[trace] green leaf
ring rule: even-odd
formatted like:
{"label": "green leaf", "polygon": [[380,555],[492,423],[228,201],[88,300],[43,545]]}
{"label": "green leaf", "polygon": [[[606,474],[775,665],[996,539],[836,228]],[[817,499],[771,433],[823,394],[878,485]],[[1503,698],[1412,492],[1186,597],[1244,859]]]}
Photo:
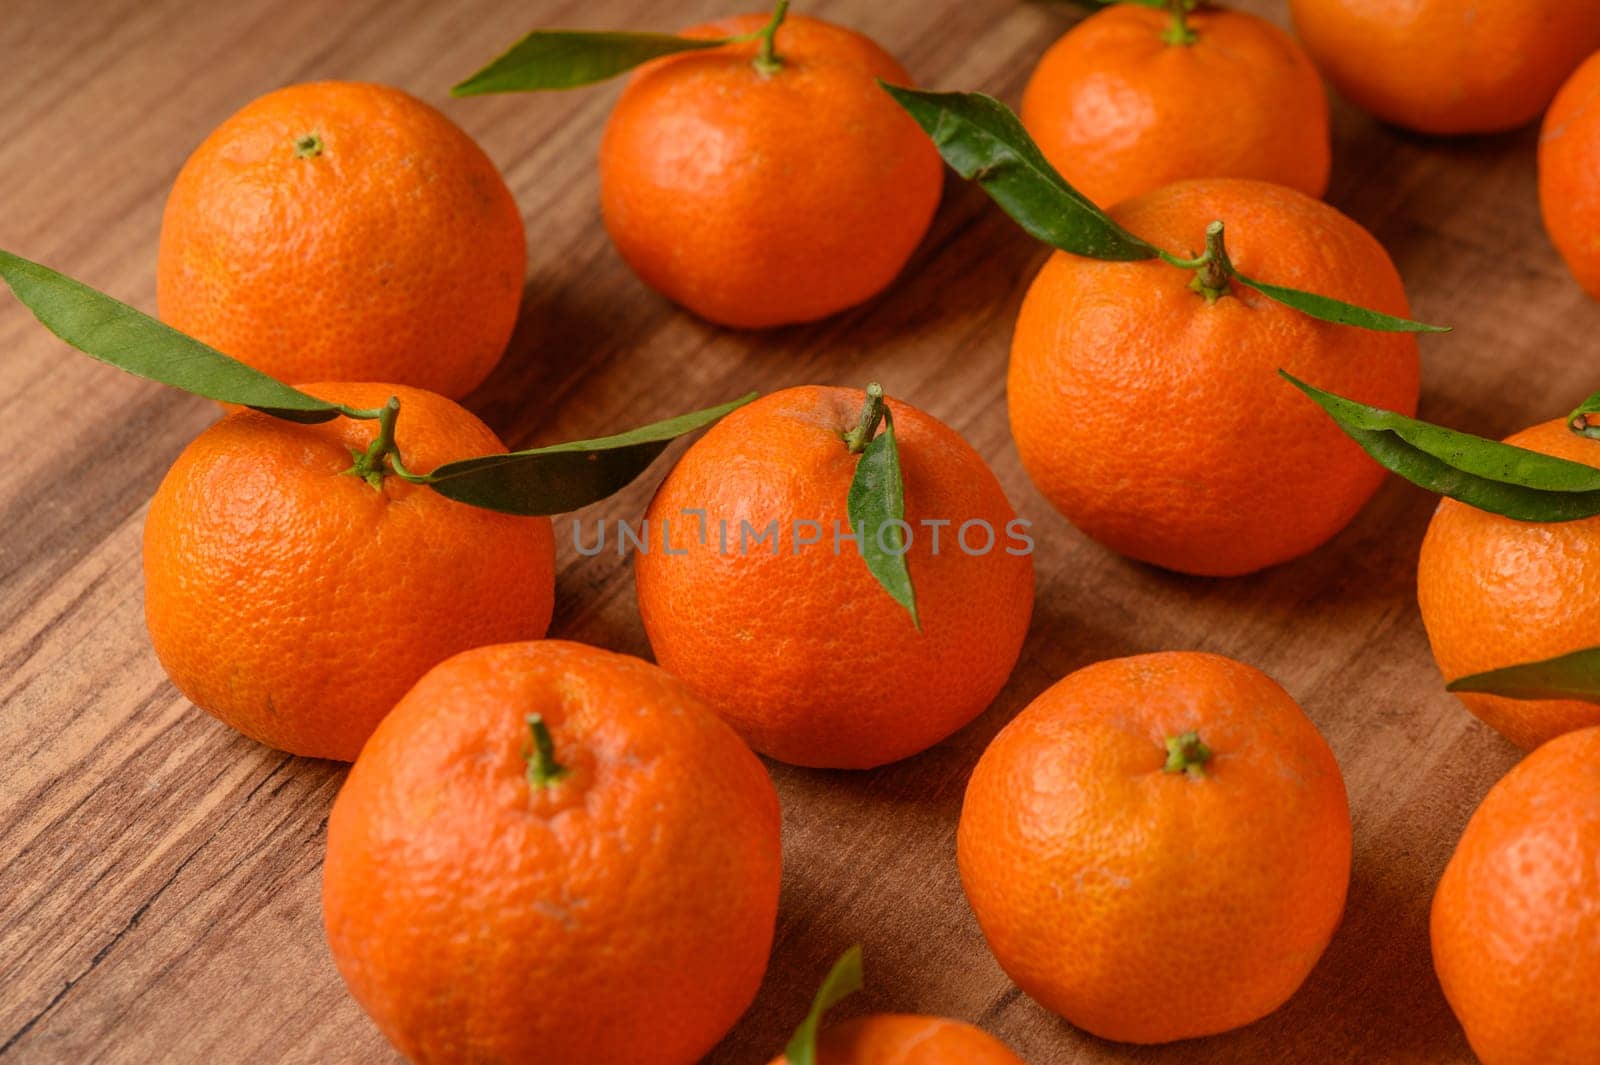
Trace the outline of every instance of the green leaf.
{"label": "green leaf", "polygon": [[303,393],[101,292],[39,264],[0,249],[0,276],[25,306],[53,333],[85,354],[136,375],[218,401],[249,406],[283,418],[310,423],[334,418],[344,408]]}
{"label": "green leaf", "polygon": [[907,530],[896,523],[904,523],[904,489],[891,413],[886,405],[882,409],[883,429],[862,450],[847,496],[847,513],[852,526],[860,537],[860,551],[869,570],[881,586],[908,612],[915,627],[921,630],[914,592],[905,557],[908,547]]}
{"label": "green leaf", "polygon": [[1484,510],[1522,521],[1555,523],[1600,515],[1600,469],[1438,426],[1379,408],[1369,406],[1317,389],[1281,370],[1280,374],[1320,405],[1346,433],[1383,466],[1415,484]]}
{"label": "green leaf", "polygon": [[[219,401],[253,407],[275,416],[306,423],[326,421],[340,415],[379,420],[385,427],[369,462],[380,462],[399,407],[393,400],[388,410],[362,411],[323,401],[288,386],[88,286],[8,252],[0,251],[0,276],[48,329],[85,353],[137,375]],[[515,514],[544,515],[575,510],[610,495],[635,479],[676,436],[701,428],[756,397],[753,392],[736,401],[672,418],[621,434],[501,455],[482,456],[448,463],[420,476],[405,472],[395,459],[395,474],[464,503]],[[374,466],[371,475],[381,480],[381,466]]]}
{"label": "green leaf", "polygon": [[857,945],[847,949],[830,970],[814,998],[811,1008],[785,1049],[785,1058],[790,1065],[816,1065],[816,1037],[824,1014],[841,1000],[863,988],[862,948]]}
{"label": "green leaf", "polygon": [[523,515],[548,515],[575,510],[615,493],[641,474],[674,438],[703,427],[756,398],[754,392],[732,402],[671,418],[623,433],[597,439],[576,441],[501,455],[483,456],[444,464],[425,475],[411,478],[457,501],[497,511]]}
{"label": "green leaf", "polygon": [[1106,213],[1066,182],[1045,158],[1019,120],[1003,103],[983,94],[928,92],[889,84],[878,82],[920,125],[934,142],[944,160],[964,178],[976,181],[1005,212],[1034,237],[1057,248],[1095,259],[1125,261],[1155,258],[1156,248],[1117,225]]}
{"label": "green leaf", "polygon": [[[1179,268],[1196,269],[1204,260],[1185,260],[1130,233],[1063,178],[1047,160],[1016,115],[1000,101],[982,94],[925,92],[879,81],[880,85],[918,122],[934,142],[946,162],[964,178],[977,182],[1000,207],[1030,235],[1060,250],[1104,261],[1136,261],[1158,257]],[[1446,332],[1447,328],[1418,323],[1352,305],[1329,297],[1258,281],[1237,273],[1229,264],[1230,275],[1266,296],[1320,320],[1379,331]]]}
{"label": "green leaf", "polygon": [[1381,332],[1443,333],[1451,331],[1450,327],[1431,325],[1393,316],[1347,303],[1330,297],[1258,281],[1235,271],[1233,276],[1241,283],[1275,300],[1319,320]]}
{"label": "green leaf", "polygon": [[1453,692],[1471,692],[1495,694],[1516,699],[1573,699],[1600,703],[1600,646],[1540,661],[1512,666],[1462,677],[1448,684],[1447,689]]}
{"label": "green leaf", "polygon": [[566,89],[604,81],[659,57],[683,52],[710,49],[728,44],[730,38],[694,39],[667,34],[649,33],[536,30],[523,37],[501,56],[451,89],[451,96],[462,97],[494,93]]}

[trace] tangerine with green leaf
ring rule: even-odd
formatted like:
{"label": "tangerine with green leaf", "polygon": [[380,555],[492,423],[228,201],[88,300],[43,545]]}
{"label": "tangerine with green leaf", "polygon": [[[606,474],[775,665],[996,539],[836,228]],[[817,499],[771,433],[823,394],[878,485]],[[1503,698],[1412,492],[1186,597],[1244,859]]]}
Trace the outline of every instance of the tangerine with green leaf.
{"label": "tangerine with green leaf", "polygon": [[[1446,680],[1551,658],[1600,645],[1600,516],[1564,521],[1522,521],[1447,498],[1441,499],[1423,542],[1417,572],[1419,606],[1432,651]],[[1459,691],[1458,698],[1474,714],[1523,749],[1531,749],[1563,733],[1600,724],[1600,703],[1583,699],[1522,699],[1481,691]],[[1570,419],[1557,419],[1507,437],[1506,444],[1591,467],[1600,467],[1600,441],[1574,431]]]}
{"label": "tangerine with green leaf", "polygon": [[1318,66],[1345,98],[1383,120],[1419,132],[1442,135],[1492,133],[1513,129],[1536,119],[1570,72],[1600,45],[1600,4],[1585,0],[1289,0],[1294,29]]}
{"label": "tangerine with green leaf", "polygon": [[1289,695],[1261,671],[1227,658],[1201,653],[1160,653],[1100,662],[1075,672],[1048,689],[1002,730],[981,757],[968,784],[958,830],[958,860],[963,886],[984,935],[1003,969],[1027,995],[1098,1037],[1127,1042],[1156,1043],[1214,1034],[1247,1024],[1275,1010],[1297,990],[1327,946],[1343,912],[1351,861],[1351,824],[1341,772],[1325,740]]}
{"label": "tangerine with green leaf", "polygon": [[1020,117],[1047,158],[1070,183],[1100,205],[1110,205],[1185,178],[1239,177],[1273,181],[1319,198],[1326,190],[1331,160],[1328,107],[1324,85],[1309,58],[1288,34],[1265,20],[1249,14],[1177,0],[1168,11],[1127,3],[1113,3],[1074,26],[1046,52],[1028,81],[1022,99]]}
{"label": "tangerine with green leaf", "polygon": [[911,121],[878,89],[877,79],[908,82],[907,72],[877,44],[854,31],[806,16],[784,16],[782,6],[774,17],[753,14],[692,27],[682,35],[692,38],[746,38],[717,48],[665,56],[633,75],[606,124],[600,155],[601,200],[605,226],[621,255],[647,284],[711,322],[745,329],[816,320],[860,303],[884,290],[900,271],[928,228],[943,187],[939,157]]}
{"label": "tangerine with green leaf", "polygon": [[[144,531],[145,615],[156,654],[178,690],[200,707],[255,740],[296,754],[351,761],[381,718],[425,671],[451,655],[479,645],[542,637],[553,614],[554,540],[550,519],[501,513],[457,502],[393,474],[384,450],[374,450],[382,422],[342,418],[307,426],[246,409],[226,416],[190,443],[167,473],[150,504]],[[472,414],[441,396],[397,384],[332,383],[305,386],[317,398],[373,410],[398,397],[390,442],[410,471],[420,475],[453,460],[506,452],[498,437]]]}
{"label": "tangerine with green leaf", "polygon": [[[1353,401],[1283,375],[1324,409],[1334,423],[1389,470],[1443,497],[1423,545],[1417,581],[1424,622],[1449,684],[1480,717],[1521,746],[1532,747],[1566,731],[1600,721],[1600,630],[1584,599],[1598,572],[1591,560],[1596,522],[1600,522],[1600,467],[1595,450],[1600,436],[1600,393],[1593,394],[1563,420],[1541,424],[1500,442]],[[1476,667],[1454,669],[1464,661],[1476,661]]]}
{"label": "tangerine with green leaf", "polygon": [[732,731],[664,671],[637,659],[574,643],[542,641],[477,648],[446,660],[423,676],[380,725],[350,771],[330,814],[322,900],[328,944],[348,988],[395,1046],[417,1063],[558,1061],[568,1065],[690,1065],[711,1049],[752,1002],[767,965],[777,912],[781,865],[779,800],[764,767]]}
{"label": "tangerine with green leaf", "polygon": [[852,947],[838,960],[819,989],[811,1010],[787,1047],[770,1065],[1025,1065],[1021,1060],[996,1038],[973,1025],[949,1018],[921,1015],[882,1013],[866,1015],[821,1029],[825,1011],[863,986],[860,947]]}
{"label": "tangerine with green leaf", "polygon": [[502,357],[517,317],[525,270],[524,228],[518,208],[494,164],[472,139],[439,111],[400,90],[378,85],[329,81],[291,86],[266,94],[225,121],[189,156],[169,196],[162,222],[157,274],[159,313],[171,325],[281,380],[394,381],[459,399],[479,384]]}
{"label": "tangerine with green leaf", "polygon": [[[1324,203],[1286,187],[1242,179],[1184,181],[1124,203],[1110,213],[1125,231],[1170,254],[1123,263],[1056,251],[1032,282],[1015,324],[1007,386],[1010,421],[1023,465],[1044,496],[1090,537],[1128,557],[1186,573],[1215,576],[1244,574],[1298,557],[1326,542],[1350,521],[1382,482],[1383,470],[1276,374],[1279,368],[1365,402],[1412,413],[1419,397],[1420,369],[1416,339],[1408,334],[1322,321],[1259,290],[1257,283],[1290,286],[1392,316],[1410,313],[1401,279],[1383,247],[1358,224]],[[1172,257],[1193,258],[1179,270]]]}
{"label": "tangerine with green leaf", "polygon": [[660,485],[646,516],[651,543],[635,560],[639,608],[656,660],[732,724],[756,750],[782,761],[828,768],[866,768],[909,757],[955,732],[985,709],[1004,685],[1021,649],[1034,602],[1031,544],[992,472],[960,435],[926,413],[870,390],[802,386],[770,394],[731,414],[692,446]]}
{"label": "tangerine with green leaf", "polygon": [[189,444],[160,485],[145,520],[145,613],[156,653],[177,687],[198,705],[253,738],[297,754],[350,760],[393,701],[430,666],[457,651],[486,642],[541,636],[551,619],[554,550],[548,515],[597,502],[637,477],[672,438],[702,427],[753,397],[679,416],[610,436],[508,453],[492,430],[450,399],[406,386],[341,382],[296,389],[57,271],[0,249],[0,277],[35,316],[61,339],[111,366],[223,403],[231,412]]}
{"label": "tangerine with green leaf", "polygon": [[1538,748],[1495,784],[1471,818],[1434,894],[1431,912],[1431,940],[1434,965],[1446,997],[1482,1065],[1586,1065],[1600,1060],[1600,1016],[1594,1009],[1594,989],[1600,985],[1600,727],[1565,733]]}

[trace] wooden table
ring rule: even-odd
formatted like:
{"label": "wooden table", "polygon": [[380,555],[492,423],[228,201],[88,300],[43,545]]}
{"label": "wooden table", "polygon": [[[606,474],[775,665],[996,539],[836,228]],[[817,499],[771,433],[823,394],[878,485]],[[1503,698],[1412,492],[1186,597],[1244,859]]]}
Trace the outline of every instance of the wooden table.
{"label": "wooden table", "polygon": [[[520,326],[503,365],[469,401],[514,447],[598,434],[754,390],[811,382],[862,385],[869,377],[956,427],[990,460],[1020,513],[1036,522],[1039,596],[1031,635],[1010,685],[979,721],[924,755],[878,771],[846,774],[771,766],[784,803],[786,870],[776,947],[762,995],[710,1061],[762,1063],[780,1049],[833,956],[853,941],[865,944],[870,988],[839,1013],[886,1008],[953,1015],[981,1023],[1033,1062],[1456,1062],[1471,1056],[1432,976],[1426,922],[1431,891],[1470,811],[1518,755],[1443,692],[1414,607],[1414,562],[1433,499],[1394,480],[1334,543],[1303,560],[1244,580],[1192,580],[1126,562],[1083,538],[1028,485],[1007,432],[1002,385],[1012,317],[1043,252],[973,189],[953,179],[932,230],[901,282],[874,303],[813,326],[750,335],[709,328],[644,289],[610,248],[599,223],[593,155],[616,85],[562,94],[448,101],[446,87],[533,24],[667,29],[728,10],[716,0],[510,0],[182,3],[175,0],[10,0],[0,37],[0,246],[53,265],[149,310],[163,197],[187,154],[214,125],[253,97],[285,83],[330,76],[398,84],[445,108],[501,165],[527,217],[531,262]],[[371,1062],[394,1056],[340,984],[323,944],[318,901],[326,816],[344,769],[259,747],[194,709],[164,679],[143,631],[138,553],[145,503],[178,450],[216,415],[215,406],[100,366],[57,343],[10,297],[0,296],[0,1058],[0,1062]],[[987,742],[1030,698],[1068,671],[1105,657],[1176,647],[1224,652],[1266,669],[1298,697],[1330,741],[1344,769],[1355,818],[1355,862],[1347,915],[1329,951],[1299,994],[1273,1017],[1223,1037],[1160,1048],[1128,1048],[1091,1039],[1021,996],[990,958],[958,886],[953,841],[965,778]],[[1424,416],[1495,436],[1565,411],[1597,384],[1590,341],[1600,316],[1565,273],[1538,223],[1532,132],[1439,142],[1396,133],[1339,104],[1332,201],[1371,229],[1395,255],[1419,318],[1456,325],[1454,336],[1424,338]],[[1017,97],[1032,62],[1080,13],[1068,5],[1002,0],[806,0],[802,9],[857,26],[895,51],[923,84]],[[647,656],[626,559],[577,556],[563,520],[555,634]],[[637,518],[670,456],[637,484],[582,517]],[[1239,5],[1283,19],[1282,0],[1245,0]]]}

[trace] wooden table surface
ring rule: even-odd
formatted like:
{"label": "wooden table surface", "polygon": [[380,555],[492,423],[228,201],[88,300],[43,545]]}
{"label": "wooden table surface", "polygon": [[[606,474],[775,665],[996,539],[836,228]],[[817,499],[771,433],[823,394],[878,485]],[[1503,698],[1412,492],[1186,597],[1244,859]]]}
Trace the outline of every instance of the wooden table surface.
{"label": "wooden table surface", "polygon": [[[784,806],[785,879],[773,962],[758,1001],[709,1061],[757,1064],[778,1052],[831,959],[852,941],[865,944],[870,989],[844,1007],[944,1013],[983,1024],[1032,1062],[1457,1062],[1472,1058],[1433,977],[1426,929],[1430,893],[1472,808],[1518,755],[1443,692],[1414,607],[1414,563],[1433,498],[1392,478],[1348,530],[1310,557],[1246,579],[1180,578],[1115,557],[1078,533],[1028,485],[1008,434],[1002,384],[1012,321],[1025,286],[1045,255],[977,191],[952,178],[932,229],[901,281],[873,303],[810,327],[740,334],[703,325],[648,291],[620,262],[599,225],[594,157],[615,84],[563,94],[448,101],[447,87],[534,24],[668,30],[727,10],[719,0],[386,0],[190,3],[167,0],[9,0],[0,30],[0,243],[153,311],[155,250],[163,198],[186,155],[213,126],[252,98],[285,83],[332,76],[397,84],[445,108],[500,164],[528,220],[530,266],[520,324],[503,365],[469,401],[514,447],[602,433],[756,390],[812,382],[863,385],[870,377],[956,427],[990,460],[1019,512],[1036,523],[1038,600],[1030,636],[1009,686],[979,721],[923,755],[871,773],[821,772],[771,765]],[[345,770],[260,747],[188,705],[162,676],[142,625],[139,543],[146,502],[178,450],[218,414],[212,404],[120,373],[66,349],[7,296],[0,299],[0,1062],[388,1062],[394,1055],[342,987],[323,944],[318,897],[327,812]],[[1356,827],[1349,909],[1330,949],[1298,995],[1269,1019],[1222,1037],[1157,1048],[1120,1047],[1081,1034],[1019,993],[990,958],[958,885],[953,843],[965,778],[987,742],[1026,702],[1063,674],[1097,659],[1160,649],[1208,649],[1265,668],[1305,705],[1342,762]],[[1565,273],[1538,222],[1533,132],[1440,142],[1395,132],[1336,102],[1333,202],[1375,232],[1398,261],[1419,318],[1456,325],[1455,335],[1423,338],[1424,416],[1495,436],[1565,411],[1596,385],[1589,345],[1600,315]],[[1081,12],[1069,5],[1003,0],[803,0],[801,9],[859,27],[897,54],[924,86],[986,90],[1014,103],[1033,61]],[[562,519],[555,634],[647,656],[627,559],[578,556]],[[679,445],[637,484],[582,517],[636,518]],[[1240,6],[1284,20],[1282,0],[1241,0]]]}

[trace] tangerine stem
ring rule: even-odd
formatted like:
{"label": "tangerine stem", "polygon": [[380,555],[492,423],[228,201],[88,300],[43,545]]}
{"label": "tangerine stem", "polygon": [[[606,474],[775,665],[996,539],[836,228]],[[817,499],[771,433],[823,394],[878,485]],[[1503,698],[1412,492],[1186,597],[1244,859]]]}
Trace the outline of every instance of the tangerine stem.
{"label": "tangerine stem", "polygon": [[[352,448],[353,465],[345,473],[363,478],[375,490],[380,490],[384,472],[384,457],[388,454],[393,462],[399,459],[394,437],[394,429],[400,406],[399,397],[391,396],[386,405],[375,412],[379,426],[377,435],[364,453]],[[360,417],[374,412],[361,411],[353,413],[351,417]]]}
{"label": "tangerine stem", "polygon": [[774,52],[774,39],[777,30],[785,19],[790,0],[778,0],[772,16],[767,25],[755,35],[760,44],[753,64],[762,77],[770,77],[782,67],[782,61]]}
{"label": "tangerine stem", "polygon": [[1214,303],[1219,297],[1230,294],[1229,282],[1235,272],[1225,246],[1224,225],[1220,219],[1209,224],[1205,232],[1206,246],[1204,254],[1194,262],[1197,272],[1191,287],[1205,297],[1208,303]]}
{"label": "tangerine stem", "polygon": [[570,771],[555,760],[553,740],[541,714],[528,714],[526,720],[532,735],[532,750],[523,753],[527,765],[526,776],[530,787],[537,790],[549,787],[569,775]]}
{"label": "tangerine stem", "polygon": [[853,454],[860,454],[871,441],[884,414],[884,397],[881,385],[877,382],[870,382],[865,390],[865,400],[856,427],[844,435],[848,450]]}
{"label": "tangerine stem", "polygon": [[1170,0],[1169,6],[1171,21],[1162,38],[1167,45],[1186,46],[1193,44],[1198,38],[1198,34],[1187,24],[1187,15],[1195,6],[1197,0]]}
{"label": "tangerine stem", "polygon": [[1161,770],[1166,773],[1185,773],[1195,779],[1205,778],[1204,766],[1213,756],[1211,749],[1204,744],[1195,730],[1190,730],[1180,735],[1166,737],[1167,759]]}
{"label": "tangerine stem", "polygon": [[1229,281],[1234,275],[1234,269],[1225,245],[1224,224],[1220,219],[1209,224],[1205,232],[1205,249],[1201,255],[1188,260],[1159,249],[1157,253],[1162,260],[1178,268],[1196,270],[1197,274],[1189,287],[1205,296],[1210,303],[1231,291]]}

